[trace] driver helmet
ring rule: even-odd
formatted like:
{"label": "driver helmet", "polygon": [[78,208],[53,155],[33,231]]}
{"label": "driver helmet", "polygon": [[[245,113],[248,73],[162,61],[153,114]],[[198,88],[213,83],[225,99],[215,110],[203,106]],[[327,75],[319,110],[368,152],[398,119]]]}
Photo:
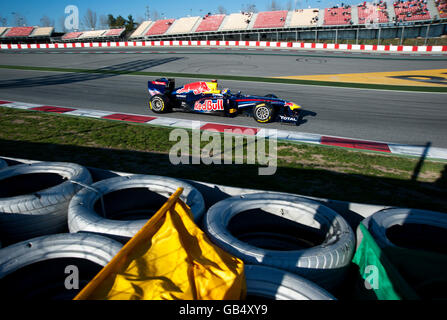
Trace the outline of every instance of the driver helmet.
{"label": "driver helmet", "polygon": [[224,95],[228,95],[231,94],[231,93],[230,89],[226,88],[222,90],[222,94]]}

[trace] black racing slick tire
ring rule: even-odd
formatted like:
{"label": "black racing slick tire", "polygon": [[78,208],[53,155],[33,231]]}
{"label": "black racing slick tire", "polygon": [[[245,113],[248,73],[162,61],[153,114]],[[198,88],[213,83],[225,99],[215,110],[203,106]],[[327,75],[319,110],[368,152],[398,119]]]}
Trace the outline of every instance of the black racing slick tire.
{"label": "black racing slick tire", "polygon": [[169,101],[167,97],[163,95],[155,95],[150,98],[149,103],[150,109],[155,113],[164,113],[169,112],[171,108],[170,109]]}
{"label": "black racing slick tire", "polygon": [[5,244],[9,244],[39,236],[64,232],[68,232],[67,216],[68,206],[71,199],[83,186],[92,183],[92,178],[87,168],[73,163],[47,162],[37,162],[39,163],[17,165],[8,167],[0,171],[0,240]]}
{"label": "black racing slick tire", "polygon": [[267,123],[271,122],[274,118],[274,107],[269,103],[262,102],[262,103],[257,104],[253,109],[253,117],[257,122],[262,123]]}
{"label": "black racing slick tire", "polygon": [[257,265],[246,265],[244,267],[247,289],[247,300],[260,298],[272,300],[336,300],[332,295],[322,288],[310,281],[295,274],[275,268]]}
{"label": "black racing slick tire", "polygon": [[299,275],[314,282],[328,290],[334,289],[345,279],[355,248],[355,235],[349,225],[338,213],[316,201],[302,197],[288,194],[277,194],[264,192],[260,193],[231,197],[214,204],[207,212],[204,221],[205,231],[214,243],[231,254],[241,259],[248,264],[258,264],[282,269]]}
{"label": "black racing slick tire", "polygon": [[39,237],[20,242],[0,250],[0,285],[2,289],[0,293],[0,300],[72,300],[79,292],[122,248],[122,244],[112,239],[91,234],[70,234],[66,233]]}
{"label": "black racing slick tire", "polygon": [[265,96],[265,97],[272,98],[278,98],[276,95],[272,94],[268,94],[266,95]]}

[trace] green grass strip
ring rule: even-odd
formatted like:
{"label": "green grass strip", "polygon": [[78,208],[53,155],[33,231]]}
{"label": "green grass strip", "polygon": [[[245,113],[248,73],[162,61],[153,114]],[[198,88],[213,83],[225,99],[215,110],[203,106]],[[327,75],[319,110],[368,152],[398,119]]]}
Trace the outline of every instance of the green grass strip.
{"label": "green grass strip", "polygon": [[65,68],[28,66],[6,65],[0,65],[0,69],[24,70],[37,71],[60,72],[83,73],[121,75],[131,75],[157,77],[175,77],[197,79],[214,79],[238,81],[271,83],[286,84],[307,85],[333,87],[367,89],[381,90],[426,92],[430,93],[434,92],[443,93],[447,93],[447,87],[433,87],[411,86],[385,85],[371,84],[356,83],[304,80],[275,78],[265,77],[243,76],[226,75],[206,74],[175,73],[169,72],[162,73],[158,72],[150,72],[123,70],[91,69]]}
{"label": "green grass strip", "polygon": [[[87,166],[123,172],[160,175],[244,188],[284,192],[338,200],[443,211],[447,212],[447,164],[442,162],[425,160],[421,166],[418,159],[397,157],[393,155],[353,151],[345,148],[334,148],[316,145],[287,143],[278,141],[277,158],[277,172],[272,176],[262,176],[258,175],[259,163],[250,166],[245,159],[243,164],[218,165],[192,164],[173,165],[169,159],[169,151],[179,141],[170,141],[171,128],[158,127],[145,124],[135,124],[111,120],[86,118],[25,110],[17,110],[0,106],[0,157],[8,157],[46,161],[72,162]],[[202,140],[200,144],[202,150],[211,142]],[[226,149],[221,134],[221,152]],[[247,139],[244,143],[244,154],[247,155]],[[189,153],[193,151],[193,144],[189,143]],[[187,130],[190,140],[192,130]],[[416,170],[418,171],[417,178],[413,178]]]}

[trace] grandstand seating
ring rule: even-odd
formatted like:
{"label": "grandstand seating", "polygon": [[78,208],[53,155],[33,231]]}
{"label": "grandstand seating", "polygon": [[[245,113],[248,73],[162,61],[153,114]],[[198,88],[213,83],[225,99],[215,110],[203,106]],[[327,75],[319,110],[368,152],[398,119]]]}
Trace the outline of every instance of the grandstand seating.
{"label": "grandstand seating", "polygon": [[399,22],[409,21],[428,20],[430,19],[430,14],[426,4],[423,0],[417,0],[401,1],[399,0],[394,2],[394,9],[396,16],[396,21]]}
{"label": "grandstand seating", "polygon": [[146,29],[151,25],[152,21],[143,21],[132,34],[130,37],[131,38],[136,38],[144,36]]}
{"label": "grandstand seating", "polygon": [[226,15],[222,14],[218,14],[220,15],[206,15],[206,16],[202,18],[202,21],[198,27],[195,32],[204,32],[208,31],[209,32],[213,31],[217,31],[221,25]]}
{"label": "grandstand seating", "polygon": [[378,23],[385,23],[389,22],[389,19],[387,9],[387,4],[381,0],[380,2],[376,4],[364,3],[358,6],[358,12],[359,24]]}
{"label": "grandstand seating", "polygon": [[30,37],[50,37],[52,34],[54,30],[54,27],[36,27],[32,33],[31,32]]}
{"label": "grandstand seating", "polygon": [[102,36],[105,37],[118,37],[122,35],[122,34],[125,30],[125,28],[122,28],[118,29],[110,29],[105,32]]}
{"label": "grandstand seating", "polygon": [[165,33],[166,33],[173,23],[174,23],[175,19],[166,19],[164,20],[159,20],[154,23],[146,33],[145,35],[147,36],[154,35],[161,35]]}
{"label": "grandstand seating", "polygon": [[250,13],[234,13],[229,15],[226,21],[222,26],[220,30],[243,30],[247,29],[248,26],[251,18],[252,18],[252,14]]}
{"label": "grandstand seating", "polygon": [[101,37],[105,32],[107,30],[95,30],[91,31],[86,31],[81,34],[81,35],[76,38],[80,39],[88,39]]}
{"label": "grandstand seating", "polygon": [[293,12],[291,18],[289,26],[290,27],[309,26],[316,25],[318,21],[319,9],[301,9]]}
{"label": "grandstand seating", "polygon": [[13,27],[3,36],[8,37],[28,37],[34,29],[34,27]]}
{"label": "grandstand seating", "polygon": [[191,32],[196,23],[199,21],[200,17],[196,16],[198,17],[187,17],[181,18],[175,21],[172,26],[168,31],[167,33],[170,34],[178,34],[187,33]]}
{"label": "grandstand seating", "polygon": [[0,36],[1,36],[10,28],[7,27],[0,27]]}
{"label": "grandstand seating", "polygon": [[435,4],[439,12],[439,17],[443,18],[447,18],[447,0],[435,0]]}
{"label": "grandstand seating", "polygon": [[73,40],[78,38],[84,33],[82,32],[70,32],[68,33],[63,36],[62,35],[62,40]]}
{"label": "grandstand seating", "polygon": [[258,13],[255,23],[253,27],[254,29],[265,28],[279,28],[284,27],[288,13],[288,11],[272,11],[270,12],[262,12]]}
{"label": "grandstand seating", "polygon": [[351,7],[349,6],[347,7],[340,7],[326,8],[324,14],[324,25],[347,25],[352,24],[351,15]]}

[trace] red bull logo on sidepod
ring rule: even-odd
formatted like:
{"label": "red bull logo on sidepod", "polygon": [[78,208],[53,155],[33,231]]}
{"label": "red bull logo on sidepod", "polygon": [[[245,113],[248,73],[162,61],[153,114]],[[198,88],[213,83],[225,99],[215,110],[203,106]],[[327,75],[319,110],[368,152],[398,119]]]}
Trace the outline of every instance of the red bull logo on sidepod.
{"label": "red bull logo on sidepod", "polygon": [[224,111],[223,102],[222,98],[215,101],[217,102],[213,102],[213,100],[211,100],[197,101],[194,106],[194,110],[199,111]]}
{"label": "red bull logo on sidepod", "polygon": [[200,82],[198,82],[187,84],[177,91],[177,93],[187,93],[191,91],[196,95],[206,92],[208,92],[211,90],[208,86],[206,82],[202,81]]}

